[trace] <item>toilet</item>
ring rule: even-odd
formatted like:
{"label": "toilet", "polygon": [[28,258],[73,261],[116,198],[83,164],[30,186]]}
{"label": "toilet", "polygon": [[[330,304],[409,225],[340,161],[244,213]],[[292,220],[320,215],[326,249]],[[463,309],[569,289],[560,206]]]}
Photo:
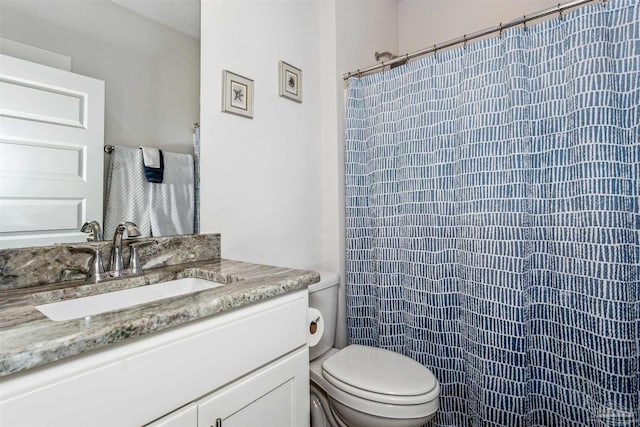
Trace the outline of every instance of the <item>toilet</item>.
{"label": "toilet", "polygon": [[383,349],[358,345],[350,345],[342,349],[333,348],[336,328],[339,278],[337,274],[326,274],[322,273],[320,282],[309,286],[309,304],[311,321],[323,325],[315,332],[321,335],[318,343],[317,336],[310,339],[310,381],[311,427],[420,427],[434,417],[439,407],[440,384],[430,370],[404,355]]}

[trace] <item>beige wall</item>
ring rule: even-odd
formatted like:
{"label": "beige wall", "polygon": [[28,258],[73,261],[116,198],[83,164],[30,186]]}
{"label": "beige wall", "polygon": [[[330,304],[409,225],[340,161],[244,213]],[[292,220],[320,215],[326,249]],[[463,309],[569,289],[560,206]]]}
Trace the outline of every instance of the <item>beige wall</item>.
{"label": "beige wall", "polygon": [[415,51],[497,25],[501,22],[508,22],[524,15],[533,13],[557,5],[559,1],[547,0],[400,0],[398,4],[398,34],[399,52],[404,53]]}

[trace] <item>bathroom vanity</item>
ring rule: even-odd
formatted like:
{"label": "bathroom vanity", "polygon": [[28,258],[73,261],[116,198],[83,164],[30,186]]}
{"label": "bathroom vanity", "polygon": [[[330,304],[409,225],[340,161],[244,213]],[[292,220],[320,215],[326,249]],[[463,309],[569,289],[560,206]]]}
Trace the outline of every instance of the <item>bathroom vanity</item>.
{"label": "bathroom vanity", "polygon": [[[307,286],[319,280],[319,274],[312,272],[213,258],[204,260],[149,269],[144,276],[89,285],[73,282],[0,290],[0,424],[4,426],[193,426],[300,426],[308,423]],[[52,321],[34,307],[39,304],[77,298],[107,291],[165,282],[186,277],[194,277],[223,283],[217,287],[128,307],[115,311],[62,321]]]}

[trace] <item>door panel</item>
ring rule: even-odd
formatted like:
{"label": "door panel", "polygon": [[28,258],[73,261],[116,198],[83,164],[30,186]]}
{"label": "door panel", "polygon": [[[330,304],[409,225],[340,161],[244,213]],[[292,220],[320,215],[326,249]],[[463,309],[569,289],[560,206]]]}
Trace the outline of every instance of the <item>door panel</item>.
{"label": "door panel", "polygon": [[104,82],[84,76],[3,55],[0,56],[0,248],[84,241],[87,236],[79,231],[84,222],[92,220],[102,221],[104,118]]}

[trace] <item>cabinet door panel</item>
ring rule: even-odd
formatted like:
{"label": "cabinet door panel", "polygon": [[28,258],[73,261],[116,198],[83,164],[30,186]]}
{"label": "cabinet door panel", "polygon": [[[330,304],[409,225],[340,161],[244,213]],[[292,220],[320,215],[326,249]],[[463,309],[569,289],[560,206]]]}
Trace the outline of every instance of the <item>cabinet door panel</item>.
{"label": "cabinet door panel", "polygon": [[197,424],[197,404],[192,403],[169,414],[149,424],[145,425],[145,427],[195,427]]}
{"label": "cabinet door panel", "polygon": [[308,404],[308,350],[305,348],[294,353],[273,364],[262,369],[199,401],[198,406],[198,427],[294,427],[308,424],[309,415]]}
{"label": "cabinet door panel", "polygon": [[293,378],[275,388],[269,391],[244,407],[239,408],[236,412],[223,419],[223,427],[241,427],[294,426],[291,404],[294,398],[293,393],[294,393]]}

